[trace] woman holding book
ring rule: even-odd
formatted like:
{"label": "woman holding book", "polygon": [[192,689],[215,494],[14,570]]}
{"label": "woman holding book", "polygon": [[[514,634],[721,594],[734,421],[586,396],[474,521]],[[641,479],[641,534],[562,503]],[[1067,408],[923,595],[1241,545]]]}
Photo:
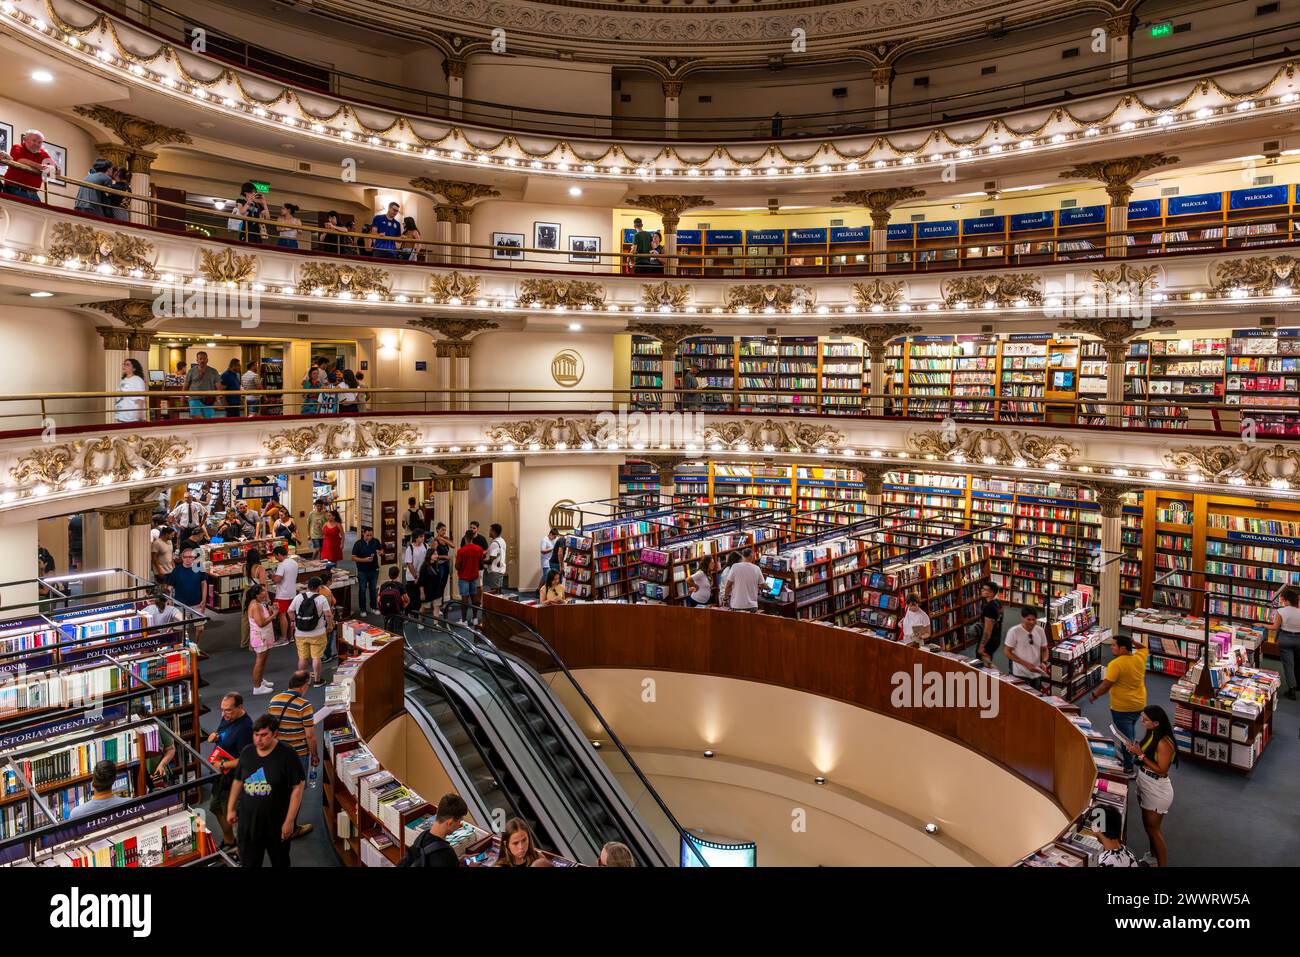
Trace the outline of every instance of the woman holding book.
{"label": "woman holding book", "polygon": [[493,867],[548,867],[552,865],[537,847],[527,823],[519,818],[512,818],[506,822],[501,837],[501,847],[497,860],[493,863]]}
{"label": "woman holding book", "polygon": [[274,691],[272,684],[264,680],[264,673],[269,652],[275,641],[275,627],[276,614],[271,611],[269,603],[269,592],[263,584],[254,582],[245,589],[244,616],[248,629],[249,645],[255,656],[252,679],[254,695],[269,694]]}
{"label": "woman holding book", "polygon": [[1137,779],[1139,804],[1145,829],[1158,867],[1167,866],[1167,848],[1162,829],[1163,819],[1172,805],[1173,787],[1169,775],[1170,766],[1177,763],[1177,755],[1172,726],[1165,709],[1151,704],[1142,711],[1139,721],[1139,733],[1145,736],[1140,743],[1132,741],[1127,742],[1127,748],[1134,756],[1138,772]]}
{"label": "woman holding book", "polygon": [[713,577],[717,570],[717,564],[714,556],[708,555],[701,559],[694,574],[687,581],[688,594],[685,603],[690,607],[703,607],[708,605],[712,598],[712,591]]}
{"label": "woman holding book", "polygon": [[922,643],[928,640],[931,634],[932,624],[929,615],[921,608],[920,599],[915,593],[909,593],[906,602],[906,611],[900,624],[903,641],[907,643]]}

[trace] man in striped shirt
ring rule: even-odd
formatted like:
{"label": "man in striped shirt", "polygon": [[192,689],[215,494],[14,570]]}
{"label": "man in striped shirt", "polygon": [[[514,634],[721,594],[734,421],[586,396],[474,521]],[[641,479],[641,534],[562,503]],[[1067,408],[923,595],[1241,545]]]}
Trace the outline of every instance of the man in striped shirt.
{"label": "man in striped shirt", "polygon": [[[267,713],[279,721],[278,740],[296,753],[302,763],[304,777],[309,778],[311,767],[319,763],[316,736],[314,728],[314,708],[305,696],[311,677],[308,671],[297,671],[291,677],[287,691],[275,695],[268,704]],[[290,839],[290,841],[311,832],[313,824],[298,824]]]}

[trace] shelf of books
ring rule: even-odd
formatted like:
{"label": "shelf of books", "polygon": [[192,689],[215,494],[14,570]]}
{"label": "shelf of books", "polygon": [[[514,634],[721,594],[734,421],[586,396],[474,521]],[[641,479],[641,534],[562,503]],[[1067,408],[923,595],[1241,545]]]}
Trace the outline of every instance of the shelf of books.
{"label": "shelf of books", "polygon": [[663,383],[662,354],[662,346],[659,340],[645,336],[633,336],[631,345],[630,386],[633,391],[632,402],[636,408],[655,409],[660,408]]}
{"label": "shelf of books", "polygon": [[706,391],[704,395],[693,397],[697,408],[705,410],[713,406],[730,406],[736,385],[734,343],[732,337],[697,337],[685,341],[679,346],[677,364],[677,388],[683,387],[683,373],[688,367],[697,366],[700,370],[697,376],[697,389]]}
{"label": "shelf of books", "polygon": [[1300,512],[1264,503],[1206,495],[1205,530],[1205,600],[1208,613],[1214,618],[1242,625],[1266,625],[1271,621],[1273,601],[1282,587],[1300,583],[1300,566],[1294,563],[1300,544]]}
{"label": "shelf of books", "polygon": [[1142,591],[1143,545],[1143,506],[1139,505],[1123,505],[1121,513],[1121,534],[1120,585],[1121,609],[1135,608],[1141,601]]}
{"label": "shelf of books", "polygon": [[739,393],[739,411],[770,413],[778,411],[779,352],[780,348],[776,340],[765,337],[740,337],[737,353],[737,370]]}
{"label": "shelf of books", "polygon": [[[952,413],[947,396],[953,390],[953,336],[914,336],[907,339],[905,389],[907,397],[906,415],[910,417],[941,417]],[[933,395],[937,398],[917,398]]]}
{"label": "shelf of books", "polygon": [[954,414],[965,418],[992,418],[995,411],[995,400],[997,393],[998,342],[992,336],[958,335],[954,339],[952,382],[952,393],[958,398],[953,404]]}
{"label": "shelf of books", "polygon": [[820,372],[821,406],[823,411],[855,413],[862,411],[862,396],[864,385],[863,349],[860,341],[833,341],[827,340],[820,343],[821,355]]}
{"label": "shelf of books", "polygon": [[763,511],[780,510],[790,511],[794,506],[793,466],[735,463],[710,463],[710,491],[713,507],[713,518],[717,520],[749,516],[755,510]]}
{"label": "shelf of books", "polygon": [[930,643],[951,651],[963,648],[973,640],[969,635],[970,626],[978,619],[979,587],[990,575],[988,547],[982,544],[968,543],[922,557],[888,562],[865,572],[858,625],[871,633],[896,640],[901,637],[900,626],[908,595],[916,595],[931,621]]}
{"label": "shelf of books", "polygon": [[1092,591],[1083,589],[1073,589],[1047,604],[1049,629],[1049,692],[1070,701],[1075,701],[1100,683],[1104,674],[1102,655],[1111,638],[1111,631],[1100,626],[1096,607],[1092,602]]}
{"label": "shelf of books", "polygon": [[639,508],[656,506],[659,502],[659,473],[657,468],[645,462],[627,461],[619,466],[618,480],[619,484],[619,505],[623,508]]}
{"label": "shelf of books", "polygon": [[1192,496],[1178,496],[1152,492],[1147,494],[1147,508],[1152,519],[1149,552],[1153,556],[1151,578],[1150,602],[1154,607],[1188,612],[1193,611],[1196,583],[1193,572],[1198,563],[1194,551],[1195,504]]}
{"label": "shelf of books", "polygon": [[1086,400],[1105,400],[1107,388],[1107,365],[1103,346],[1099,340],[1088,340],[1081,344],[1079,352],[1079,362],[1078,395],[1082,403],[1080,410],[1080,424],[1104,425],[1107,409],[1104,405],[1086,402]]}
{"label": "shelf of books", "polygon": [[819,410],[819,352],[818,337],[785,337],[780,340],[778,359],[778,411],[799,414],[816,414]]}
{"label": "shelf of books", "polygon": [[1227,344],[1225,403],[1241,406],[1242,415],[1254,420],[1256,435],[1280,435],[1293,437],[1300,434],[1300,329],[1288,328],[1269,335],[1262,329],[1236,329]]}
{"label": "shelf of books", "polygon": [[[1042,418],[1045,410],[1042,401],[1046,389],[1049,336],[1032,334],[1012,334],[1001,346],[997,414],[1000,421],[1036,421]],[[1041,401],[1025,401],[1033,399]]]}
{"label": "shelf of books", "polygon": [[615,520],[584,527],[566,537],[564,583],[566,594],[575,598],[609,600],[630,597],[636,587],[638,562],[641,549],[656,544],[659,528],[653,521],[619,521]]}
{"label": "shelf of books", "polygon": [[990,579],[1001,586],[1005,590],[1010,588],[1012,572],[1012,559],[1015,512],[1016,481],[1007,479],[972,476],[970,496],[970,518],[983,526],[997,526],[986,531],[982,539],[988,544],[990,567]]}
{"label": "shelf of books", "polygon": [[1203,409],[1203,414],[1186,408],[1198,404],[1223,402],[1225,393],[1225,366],[1228,340],[1221,338],[1151,339],[1148,363],[1148,398],[1155,402],[1166,396],[1177,397],[1178,405],[1149,407],[1147,414],[1153,421],[1151,427],[1174,429],[1196,427],[1199,422],[1208,421],[1212,413]]}
{"label": "shelf of books", "polygon": [[1055,247],[1057,261],[1073,261],[1099,258],[1105,254],[1107,225],[1108,221],[1107,208],[1104,204],[1084,207],[1078,206],[1063,208],[1058,211],[1057,232]]}
{"label": "shelf of books", "polygon": [[1229,651],[1208,668],[1198,660],[1171,686],[1170,697],[1174,707],[1173,721],[1176,744],[1181,756],[1246,772],[1255,767],[1272,736],[1272,725],[1281,679],[1277,673],[1245,666],[1242,655]]}
{"label": "shelf of books", "polygon": [[1064,589],[1072,589],[1080,585],[1097,586],[1099,575],[1093,568],[1092,558],[1099,553],[1101,516],[1092,491],[1078,486],[1052,482],[1018,482],[1016,489],[1012,562],[1012,603],[1044,607]]}
{"label": "shelf of books", "polygon": [[718,562],[711,584],[713,603],[717,604],[718,582],[722,567],[732,554],[753,546],[759,556],[774,552],[777,546],[777,529],[758,526],[743,531],[729,531],[710,534],[706,528],[696,535],[664,537],[656,546],[643,548],[640,555],[637,590],[641,600],[667,604],[683,604],[688,596],[687,581],[699,568],[699,563],[707,556],[714,556]]}
{"label": "shelf of books", "polygon": [[864,545],[857,539],[847,535],[813,542],[795,543],[775,553],[763,556],[759,563],[769,578],[760,598],[765,611],[799,619],[831,621],[836,624],[850,624],[856,621],[862,598],[862,569],[864,562]]}
{"label": "shelf of books", "polygon": [[881,500],[886,510],[908,506],[912,509],[911,516],[916,519],[959,519],[965,517],[967,510],[966,503],[967,475],[962,474],[898,471],[885,474]]}
{"label": "shelf of books", "polygon": [[859,520],[867,514],[867,496],[861,472],[854,469],[817,466],[796,466],[794,507],[801,512],[817,512],[816,519],[824,523],[847,524]]}
{"label": "shelf of books", "polygon": [[268,536],[267,538],[201,545],[199,550],[201,565],[210,578],[208,607],[220,611],[239,611],[242,607],[243,591],[246,580],[244,561],[250,550],[256,548],[263,560],[269,559],[273,548],[284,540]]}

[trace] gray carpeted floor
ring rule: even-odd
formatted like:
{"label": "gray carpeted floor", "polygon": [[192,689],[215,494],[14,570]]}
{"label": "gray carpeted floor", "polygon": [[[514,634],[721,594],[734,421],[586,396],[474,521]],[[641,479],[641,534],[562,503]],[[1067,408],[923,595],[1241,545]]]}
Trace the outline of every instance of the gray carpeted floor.
{"label": "gray carpeted floor", "polygon": [[[1172,866],[1293,866],[1300,858],[1300,703],[1282,699],[1274,723],[1274,736],[1256,768],[1247,775],[1186,759],[1173,771],[1175,799],[1164,826]],[[252,653],[239,648],[238,617],[228,613],[210,621],[202,643],[210,658],[202,664],[202,676],[208,683],[202,700],[213,709],[203,725],[210,730],[216,723],[219,697],[228,690],[243,693],[247,710],[255,718],[264,712],[271,695],[251,696]],[[291,858],[294,866],[339,866],[322,822],[320,787],[307,789],[300,821],[314,823],[314,832],[292,843]],[[290,647],[273,649],[266,676],[280,692],[296,667],[296,652]],[[1138,856],[1150,849],[1133,796],[1130,807],[1129,844]],[[1148,675],[1148,702],[1162,705],[1173,715],[1167,692],[1174,680],[1160,675]],[[1105,699],[1095,703],[1080,702],[1086,715],[1101,729],[1111,723]],[[323,689],[309,689],[307,696],[317,708],[323,703]],[[1007,628],[1019,620],[1017,611],[1007,608]],[[1000,651],[997,662],[1004,670],[1008,663]],[[1278,669],[1278,661],[1265,661],[1266,667]]]}

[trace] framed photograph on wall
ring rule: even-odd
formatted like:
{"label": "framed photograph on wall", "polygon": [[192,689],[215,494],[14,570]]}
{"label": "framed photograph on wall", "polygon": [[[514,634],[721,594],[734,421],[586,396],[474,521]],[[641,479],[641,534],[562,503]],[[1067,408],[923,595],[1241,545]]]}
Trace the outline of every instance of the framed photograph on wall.
{"label": "framed photograph on wall", "polygon": [[600,238],[595,236],[569,236],[569,263],[600,263]]}
{"label": "framed photograph on wall", "polygon": [[561,228],[560,224],[540,222],[534,222],[533,247],[537,249],[558,251],[560,247]]}
{"label": "framed photograph on wall", "polygon": [[[0,151],[8,152],[14,141],[14,130],[11,124],[0,122]],[[0,164],[0,176],[8,169],[7,165]]]}
{"label": "framed photograph on wall", "polygon": [[524,260],[523,250],[525,241],[525,234],[504,233],[493,232],[492,236],[493,254],[493,259],[512,260]]}
{"label": "framed photograph on wall", "polygon": [[67,175],[67,149],[47,140],[44,144],[44,148],[55,162],[57,173],[51,175],[47,182],[52,186],[62,187],[66,185],[62,177]]}

